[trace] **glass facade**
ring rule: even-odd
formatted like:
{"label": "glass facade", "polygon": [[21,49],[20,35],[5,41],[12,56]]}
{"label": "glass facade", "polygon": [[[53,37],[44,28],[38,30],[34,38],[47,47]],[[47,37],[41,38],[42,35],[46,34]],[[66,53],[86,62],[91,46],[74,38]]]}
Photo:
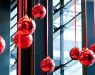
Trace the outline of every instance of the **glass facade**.
{"label": "glass facade", "polygon": [[[72,60],[69,55],[70,49],[74,47],[75,41],[75,35],[74,18],[75,18],[74,15],[74,0],[63,0],[64,1],[63,3],[65,4],[61,5],[61,2],[62,0],[53,0],[53,58],[55,62],[56,66],[56,68],[54,72],[53,71],[53,75],[82,75],[83,71],[82,73],[82,66],[79,62],[79,61]],[[16,27],[17,23],[17,0],[11,0],[11,8],[10,21],[11,19],[10,26],[10,40],[11,38],[10,43],[10,75],[17,75],[17,70],[16,72],[17,64],[17,49],[14,44],[13,41],[13,37],[15,33],[17,30],[17,25]],[[77,12],[76,13],[76,35],[77,33],[76,38],[76,45],[81,51],[82,45],[82,25],[81,20],[82,22],[81,17],[81,0],[76,0],[77,3],[76,8]]]}
{"label": "glass facade", "polygon": [[[62,6],[60,1],[62,0],[56,0],[58,1],[53,0],[53,9],[54,7],[53,14],[53,32],[54,30],[53,37],[53,58],[56,64],[56,67],[59,67],[60,65],[64,65],[64,66],[57,69],[53,74],[54,75],[77,75],[75,74],[80,75],[82,75],[82,65],[77,61],[72,60],[69,55],[70,49],[74,47],[75,43],[75,34],[74,19],[75,18],[74,15],[74,0],[64,0],[63,4]],[[82,45],[82,34],[81,30],[82,32],[81,23],[81,0],[77,0],[76,11],[76,20],[77,18],[76,25],[76,45],[81,51]],[[60,15],[61,10],[62,12]]]}
{"label": "glass facade", "polygon": [[17,49],[13,41],[14,34],[16,33],[17,29],[17,0],[11,0],[11,7],[10,20],[10,75],[17,75],[17,70],[16,72],[17,64]]}

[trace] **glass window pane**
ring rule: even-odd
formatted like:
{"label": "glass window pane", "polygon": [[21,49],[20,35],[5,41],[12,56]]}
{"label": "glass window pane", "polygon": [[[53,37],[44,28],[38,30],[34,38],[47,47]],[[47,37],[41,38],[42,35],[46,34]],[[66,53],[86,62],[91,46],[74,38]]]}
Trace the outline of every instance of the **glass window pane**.
{"label": "glass window pane", "polygon": [[[60,37],[60,29],[56,32],[53,34],[53,57],[55,61],[56,65],[56,66],[60,65],[61,62],[59,61],[64,60],[64,64],[66,64],[65,66],[64,69],[64,75],[77,75],[75,74],[80,75],[82,75],[82,65],[78,62],[80,61],[74,61],[74,60],[72,61],[69,55],[70,49],[74,47],[75,47],[75,34],[74,19],[74,4],[73,0],[64,0],[64,3],[65,7],[63,9],[63,14],[60,14],[62,15],[56,13],[57,15],[56,19],[54,19],[53,20],[53,24],[55,27],[55,29],[60,27],[61,29],[60,24],[61,22],[59,21],[63,21],[64,28],[63,29],[63,33],[61,31],[61,34],[63,34],[63,40],[64,40],[63,43],[64,52],[63,56],[60,55],[61,50],[60,50],[62,45],[61,44],[62,40],[59,39],[62,37],[61,35]],[[82,39],[81,24],[81,0],[77,0],[76,11],[76,16],[77,14],[76,19],[76,26],[77,24],[76,29],[77,29],[76,32],[77,36],[76,34],[76,45],[81,51],[82,45]],[[55,75],[63,75],[61,70],[63,68],[61,68],[57,70],[52,74]],[[63,20],[60,20],[60,17],[63,16]],[[54,13],[54,18],[55,18],[55,14]],[[62,57],[64,58],[62,60],[61,56]],[[69,63],[67,64],[65,63]],[[76,70],[77,68],[77,72]],[[69,6],[70,5],[72,6]],[[67,7],[68,6],[70,7]]]}
{"label": "glass window pane", "polygon": [[57,67],[58,66],[60,65],[60,34],[59,36],[54,38],[53,43],[53,58]]}
{"label": "glass window pane", "polygon": [[53,6],[56,6],[60,1],[61,0],[53,0]]}

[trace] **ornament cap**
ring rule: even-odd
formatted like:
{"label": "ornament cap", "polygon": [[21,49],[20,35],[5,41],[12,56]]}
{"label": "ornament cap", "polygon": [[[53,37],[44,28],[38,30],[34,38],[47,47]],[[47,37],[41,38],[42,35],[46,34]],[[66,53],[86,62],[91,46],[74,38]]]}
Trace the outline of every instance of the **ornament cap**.
{"label": "ornament cap", "polygon": [[39,1],[37,4],[37,5],[41,5]]}
{"label": "ornament cap", "polygon": [[86,47],[83,47],[82,51],[85,50],[90,50]]}
{"label": "ornament cap", "polygon": [[24,18],[28,18],[28,16],[29,15],[25,14]]}

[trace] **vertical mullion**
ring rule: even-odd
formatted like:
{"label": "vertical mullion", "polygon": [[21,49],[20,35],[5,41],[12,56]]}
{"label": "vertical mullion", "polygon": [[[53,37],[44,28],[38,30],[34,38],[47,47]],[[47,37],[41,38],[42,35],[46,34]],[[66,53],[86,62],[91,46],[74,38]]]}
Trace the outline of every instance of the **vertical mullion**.
{"label": "vertical mullion", "polygon": [[[60,28],[60,64],[64,64],[64,39],[63,28],[64,27]],[[63,18],[63,9],[61,9],[60,12],[60,26],[64,25]],[[60,0],[60,7],[64,6],[64,0]],[[61,68],[61,75],[64,75],[64,68]]]}
{"label": "vertical mullion", "polygon": [[[85,37],[86,39],[86,25],[85,12],[85,0],[81,0],[81,5],[82,17],[81,16],[82,24],[82,47],[85,47],[86,41]],[[83,75],[87,75],[87,67],[85,66],[81,67],[83,68],[82,71],[83,71]]]}

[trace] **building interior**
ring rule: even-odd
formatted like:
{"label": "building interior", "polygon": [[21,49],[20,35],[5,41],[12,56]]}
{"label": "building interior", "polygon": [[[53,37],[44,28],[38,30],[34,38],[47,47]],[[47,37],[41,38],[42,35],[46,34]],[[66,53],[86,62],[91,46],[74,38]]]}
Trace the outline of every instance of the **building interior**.
{"label": "building interior", "polygon": [[[79,60],[73,60],[70,56],[70,51],[75,45],[75,38],[76,40],[76,45],[79,49],[81,52],[83,47],[85,47],[86,43],[88,48],[90,48],[91,44],[93,44],[95,40],[94,35],[95,34],[94,27],[95,22],[94,18],[95,2],[94,3],[95,0],[48,0],[48,13],[46,11],[46,15],[44,18],[40,19],[35,19],[34,17],[34,20],[36,24],[36,28],[33,34],[31,34],[33,38],[33,43],[27,48],[21,49],[21,53],[19,56],[19,48],[15,45],[14,40],[14,36],[18,30],[17,27],[18,23],[18,15],[19,15],[18,11],[20,11],[21,17],[22,17],[23,12],[24,8],[22,7],[23,5],[23,1],[25,0],[0,0],[0,35],[5,39],[6,45],[4,53],[3,52],[0,56],[0,75],[95,75],[95,63],[94,63],[90,66],[86,66],[80,63]],[[40,67],[41,60],[45,58],[47,54],[46,49],[47,51],[47,43],[48,45],[48,54],[52,59],[55,63],[55,67],[52,72],[48,73],[49,72],[43,72],[41,69],[41,65]],[[33,16],[31,14],[32,8],[36,5],[38,1],[47,9],[47,4],[46,2],[47,0],[27,0],[27,13],[29,17],[33,18]],[[74,1],[76,1],[76,12],[75,14],[74,4],[75,6]],[[46,28],[47,26],[47,13],[48,15],[48,30]],[[75,35],[75,21],[76,23],[76,38]],[[22,8],[21,10],[18,10],[19,9],[18,6]],[[20,6],[18,2],[18,1],[21,1]],[[48,36],[47,35],[46,37],[47,32],[48,31]],[[47,38],[47,36],[48,37],[48,41]],[[87,35],[86,33],[87,31]],[[20,59],[20,63],[19,61]],[[19,67],[20,65],[20,69]]]}

